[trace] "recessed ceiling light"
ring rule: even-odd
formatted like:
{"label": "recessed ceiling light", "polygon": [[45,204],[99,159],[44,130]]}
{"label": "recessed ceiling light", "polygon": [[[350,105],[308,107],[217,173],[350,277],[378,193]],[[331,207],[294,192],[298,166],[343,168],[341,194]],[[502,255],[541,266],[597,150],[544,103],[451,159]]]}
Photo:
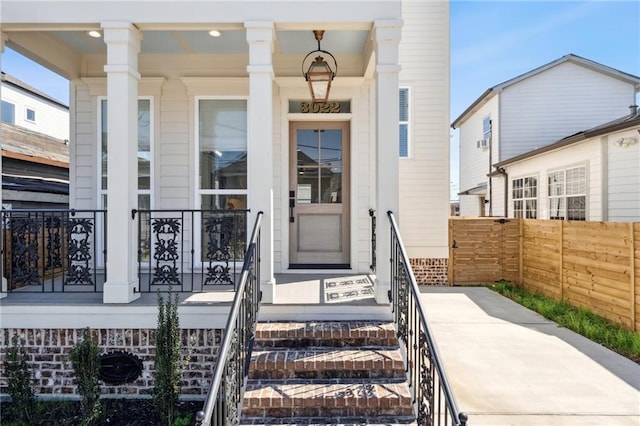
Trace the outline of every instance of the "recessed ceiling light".
{"label": "recessed ceiling light", "polygon": [[92,30],[87,32],[88,35],[93,38],[101,38],[102,36],[100,32],[96,30]]}
{"label": "recessed ceiling light", "polygon": [[216,30],[211,30],[210,32],[209,30],[209,35],[213,37],[220,37],[221,35],[220,31]]}

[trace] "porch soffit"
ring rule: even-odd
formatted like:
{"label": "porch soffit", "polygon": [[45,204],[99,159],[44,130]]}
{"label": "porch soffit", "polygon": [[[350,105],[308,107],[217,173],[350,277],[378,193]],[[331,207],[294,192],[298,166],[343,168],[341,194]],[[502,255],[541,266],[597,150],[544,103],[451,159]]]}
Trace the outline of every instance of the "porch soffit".
{"label": "porch soffit", "polygon": [[[43,30],[23,30],[13,31],[3,25],[3,30],[8,37],[7,46],[69,79],[81,77],[87,63],[86,58],[106,58],[106,45],[103,40],[90,37],[85,30],[56,28]],[[219,55],[226,58],[237,57],[248,57],[249,49],[244,28],[232,29],[221,30],[222,35],[216,38],[209,35],[207,30],[179,29],[163,30],[143,30],[140,57],[159,55],[187,55],[192,58]],[[336,29],[325,33],[322,43],[322,49],[330,51],[338,58],[343,75],[362,75],[365,60],[371,49],[371,31],[367,29]],[[317,45],[311,30],[291,29],[277,29],[274,44],[274,67],[285,72],[281,75],[297,75],[300,71],[300,60],[307,53],[316,49]],[[213,24],[208,29],[220,28]],[[246,67],[242,66],[242,72],[246,72]]]}

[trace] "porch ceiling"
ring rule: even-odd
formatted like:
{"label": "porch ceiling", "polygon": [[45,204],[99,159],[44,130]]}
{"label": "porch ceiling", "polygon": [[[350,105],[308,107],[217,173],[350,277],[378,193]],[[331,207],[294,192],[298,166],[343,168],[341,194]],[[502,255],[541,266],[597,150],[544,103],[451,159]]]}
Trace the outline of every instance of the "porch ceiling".
{"label": "porch ceiling", "polygon": [[[41,30],[32,28],[28,29],[20,28],[5,30],[8,46],[66,78],[82,77],[83,58],[87,57],[106,56],[107,48],[102,38],[94,38],[88,36],[89,27],[66,29],[54,28]],[[218,26],[212,24],[210,28],[184,29],[148,29],[142,31],[141,56],[148,55],[249,55],[249,49],[244,28],[226,25]],[[370,30],[360,27],[352,29],[327,29],[321,44],[322,49],[329,51],[344,58],[362,58],[365,54],[370,36]],[[276,29],[274,49],[274,65],[279,57],[300,56],[300,60],[309,52],[316,49],[317,45],[311,29]],[[218,37],[209,36],[209,30],[218,29],[222,34]]]}

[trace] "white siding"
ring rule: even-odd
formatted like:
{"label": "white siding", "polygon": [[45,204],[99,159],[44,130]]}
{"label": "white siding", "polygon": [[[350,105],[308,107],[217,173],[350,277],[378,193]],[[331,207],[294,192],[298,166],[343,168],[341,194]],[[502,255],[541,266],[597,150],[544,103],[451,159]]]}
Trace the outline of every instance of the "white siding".
{"label": "white siding", "polygon": [[[400,160],[400,189],[399,193],[400,207],[399,221],[402,235],[410,258],[448,257],[447,224],[449,212],[449,2],[435,2],[420,0],[403,1],[403,25],[400,47],[400,62],[402,66],[399,85],[410,88],[411,103],[411,158]],[[377,212],[381,231],[386,221],[383,212]]]}
{"label": "white siding", "polygon": [[70,99],[75,103],[71,110],[74,115],[76,126],[70,142],[70,207],[78,209],[98,209],[97,191],[98,175],[97,143],[98,139],[97,130],[97,104],[95,96],[91,96],[89,85],[79,80],[75,80],[70,82],[73,95]]}
{"label": "white siding", "polygon": [[[460,149],[460,178],[459,188],[462,192],[483,184],[487,185],[485,199],[490,200],[487,174],[491,172],[490,163],[490,152],[488,148],[478,148],[477,142],[483,138],[483,118],[491,116],[493,132],[492,136],[491,163],[497,163],[498,146],[500,139],[498,132],[500,118],[498,113],[499,109],[498,98],[493,97],[462,124],[459,131]],[[460,216],[476,216],[485,215],[480,210],[480,203],[477,195],[460,195]]]}
{"label": "white siding", "polygon": [[603,170],[601,140],[597,138],[574,144],[567,147],[546,153],[506,166],[506,170],[509,176],[509,217],[513,217],[512,184],[513,179],[529,176],[538,176],[538,219],[549,219],[548,203],[547,172],[579,166],[586,165],[587,179],[587,204],[586,220],[593,221],[602,221],[602,174]]}
{"label": "white siding", "polygon": [[506,88],[500,95],[501,120],[499,129],[501,138],[500,161],[507,159],[555,142],[562,138],[593,127],[628,114],[628,106],[634,104],[635,96],[633,85],[569,62],[565,62]]}
{"label": "white siding", "polygon": [[[607,172],[608,212],[608,221],[629,222],[635,222],[640,221],[640,147],[638,129],[633,129],[625,132],[621,132],[609,135],[606,141],[608,163]],[[616,145],[616,142],[623,138],[631,138],[637,142],[626,147]]]}
{"label": "white siding", "polygon": [[[11,103],[15,106],[15,125],[22,127],[63,140],[69,140],[69,109],[47,100],[28,91],[20,89],[9,84],[2,83],[2,100]],[[35,112],[35,121],[29,121],[26,117],[26,113],[27,107]]]}

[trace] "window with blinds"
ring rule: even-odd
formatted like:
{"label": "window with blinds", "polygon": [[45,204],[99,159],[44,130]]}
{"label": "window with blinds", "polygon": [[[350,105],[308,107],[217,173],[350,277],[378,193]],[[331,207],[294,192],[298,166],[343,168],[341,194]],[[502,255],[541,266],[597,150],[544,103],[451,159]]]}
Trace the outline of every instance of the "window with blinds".
{"label": "window with blinds", "polygon": [[410,134],[409,130],[410,120],[410,107],[409,109],[410,99],[409,88],[405,87],[399,88],[399,158],[410,158]]}

